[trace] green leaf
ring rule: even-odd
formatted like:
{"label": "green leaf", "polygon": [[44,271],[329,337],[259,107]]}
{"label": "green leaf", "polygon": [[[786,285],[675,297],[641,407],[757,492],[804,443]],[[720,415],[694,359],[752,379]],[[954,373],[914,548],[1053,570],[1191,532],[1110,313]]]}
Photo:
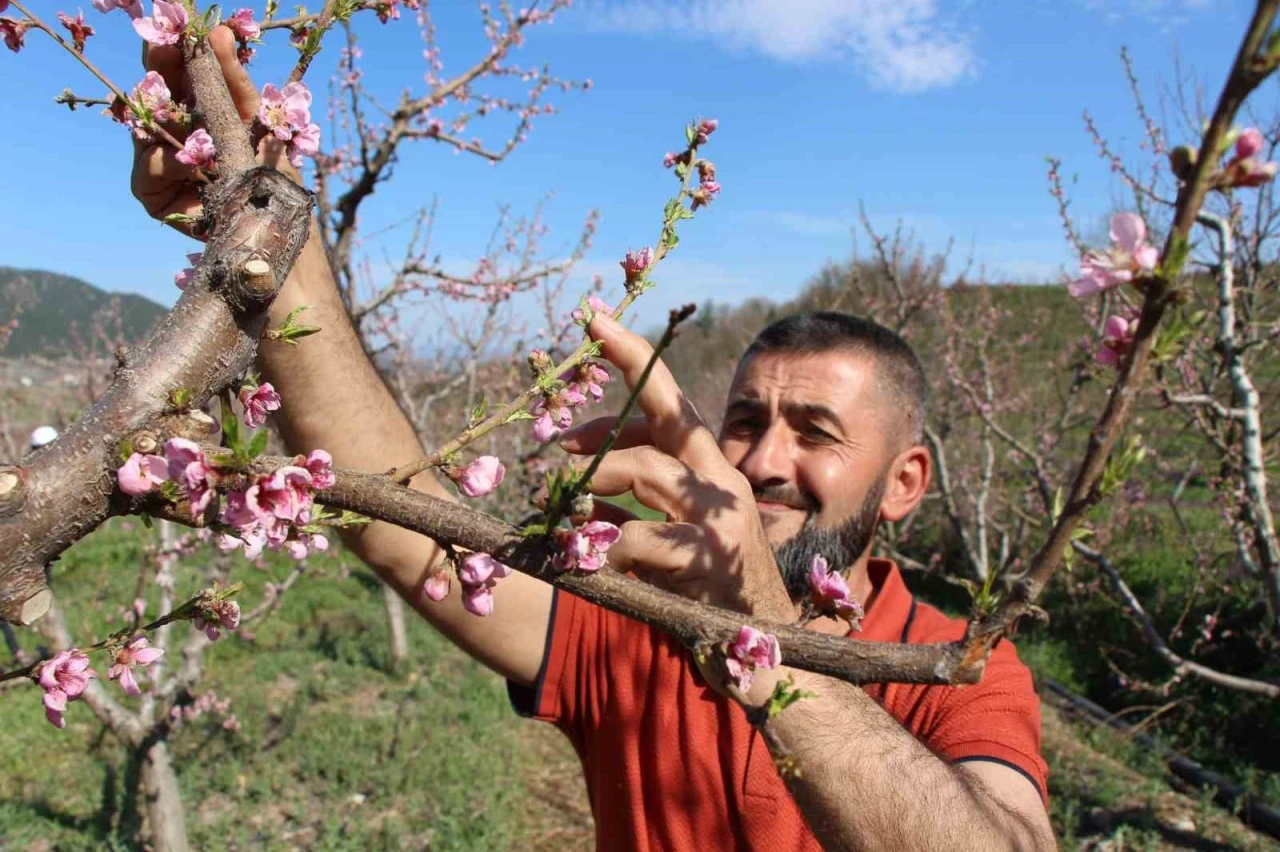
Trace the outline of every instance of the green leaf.
{"label": "green leaf", "polygon": [[256,458],[264,452],[267,446],[269,433],[267,429],[260,429],[253,433],[248,446],[247,453],[250,459]]}
{"label": "green leaf", "polygon": [[1179,274],[1190,252],[1190,240],[1184,235],[1175,234],[1173,238],[1168,252],[1157,270],[1159,275],[1170,281]]}
{"label": "green leaf", "polygon": [[504,423],[510,423],[525,420],[531,420],[535,418],[531,413],[524,409],[520,409],[507,417]]}
{"label": "green leaf", "polygon": [[153,520],[150,514],[143,513],[139,516],[145,528],[149,530],[154,528]]}
{"label": "green leaf", "polygon": [[227,397],[224,395],[220,397],[222,428],[225,445],[237,455],[241,455],[243,451],[242,436],[239,418],[232,408]]}
{"label": "green leaf", "polygon": [[771,719],[777,716],[790,706],[806,698],[816,697],[814,693],[809,692],[795,688],[793,678],[789,677],[784,681],[778,682],[765,705],[767,717]]}
{"label": "green leaf", "polygon": [[172,213],[163,217],[162,221],[166,224],[173,225],[192,224],[198,221],[195,217],[181,213]]}
{"label": "green leaf", "polygon": [[468,425],[473,425],[482,421],[485,417],[487,413],[489,405],[487,397],[483,397],[473,408],[469,416]]}
{"label": "green leaf", "polygon": [[691,146],[693,144],[696,134],[695,128],[692,124],[686,125],[685,132],[686,140],[687,144]]}

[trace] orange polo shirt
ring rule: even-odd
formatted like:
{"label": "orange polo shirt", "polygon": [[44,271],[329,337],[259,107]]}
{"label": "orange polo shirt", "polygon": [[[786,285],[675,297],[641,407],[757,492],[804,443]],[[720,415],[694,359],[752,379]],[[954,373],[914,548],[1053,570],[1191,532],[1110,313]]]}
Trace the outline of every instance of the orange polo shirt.
{"label": "orange polo shirt", "polygon": [[[595,822],[597,849],[642,852],[737,849],[768,850],[821,850],[771,761],[766,745],[738,705],[707,687],[688,650],[665,633],[558,590],[554,596],[545,657],[534,689],[508,685],[517,712],[556,724],[569,737],[582,761]],[[977,760],[993,761],[1014,768],[1034,784],[1047,806],[1046,765],[1040,756],[1040,705],[1029,673],[1009,641],[998,643],[980,683],[972,686],[871,685],[865,690],[934,753],[953,763]],[[874,641],[924,643],[956,640],[963,634],[965,624],[913,599],[894,562],[872,559],[867,569],[877,593],[857,638]]]}

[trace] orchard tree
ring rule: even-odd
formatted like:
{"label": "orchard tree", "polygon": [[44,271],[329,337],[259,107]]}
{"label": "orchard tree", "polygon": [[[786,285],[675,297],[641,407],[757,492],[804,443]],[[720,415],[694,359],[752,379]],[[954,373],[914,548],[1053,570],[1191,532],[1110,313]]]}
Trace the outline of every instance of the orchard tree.
{"label": "orchard tree", "polygon": [[[321,12],[285,20],[240,9],[225,20],[246,60],[265,29],[288,29],[299,58],[285,81],[264,85],[256,114],[239,115],[216,51],[218,9],[157,0],[148,15],[140,0],[95,2],[107,25],[130,26],[151,45],[178,46],[190,87],[176,91],[154,70],[128,91],[109,82],[85,55],[94,29],[81,15],[46,22],[17,0],[0,0],[0,32],[15,53],[38,35],[49,37],[109,88],[108,113],[135,135],[203,176],[200,192],[166,212],[166,221],[204,240],[204,250],[178,278],[184,294],[158,330],[141,346],[119,353],[113,379],[95,405],[53,443],[0,469],[0,618],[28,625],[47,617],[54,603],[45,569],[60,553],[114,515],[141,514],[209,531],[220,547],[254,557],[266,547],[300,555],[327,545],[326,532],[371,518],[429,535],[452,555],[421,591],[436,600],[456,581],[477,618],[492,612],[494,585],[517,570],[668,632],[718,667],[727,687],[745,690],[755,670],[785,664],[857,683],[971,683],[980,678],[989,650],[1025,616],[1041,614],[1034,602],[1071,548],[1087,515],[1134,467],[1133,453],[1117,444],[1139,391],[1148,381],[1161,328],[1184,298],[1191,234],[1209,193],[1257,184],[1269,171],[1240,145],[1233,121],[1244,100],[1280,63],[1273,26],[1279,0],[1258,3],[1217,103],[1180,178],[1165,237],[1157,242],[1137,214],[1125,213],[1113,225],[1114,246],[1088,251],[1074,296],[1124,292],[1133,306],[1124,328],[1109,337],[1117,368],[1110,392],[1032,555],[1002,588],[987,583],[976,596],[969,629],[957,642],[923,645],[862,642],[750,617],[682,598],[608,568],[608,554],[620,528],[592,517],[590,478],[619,433],[616,427],[586,470],[552,468],[532,518],[518,528],[482,512],[413,491],[404,485],[413,474],[434,468],[471,500],[502,487],[506,464],[495,456],[463,457],[468,448],[503,427],[527,429],[531,440],[545,444],[570,425],[579,409],[601,396],[605,375],[595,345],[586,339],[561,358],[541,349],[529,352],[530,377],[510,400],[476,407],[461,430],[423,457],[380,475],[335,469],[326,451],[291,457],[266,454],[265,418],[287,402],[251,374],[258,346],[317,345],[316,333],[298,313],[269,328],[266,312],[311,230],[318,195],[300,188],[287,172],[323,151],[305,75],[325,38],[359,12],[390,20],[401,13],[398,2],[327,2]],[[37,685],[52,724],[101,684],[96,665],[129,692],[137,668],[158,663],[148,634],[186,620],[206,635],[237,627],[236,584],[211,586],[157,617],[3,674]],[[583,299],[573,319],[585,326],[598,311],[619,318],[655,281],[652,274],[677,246],[680,224],[714,202],[721,189],[715,167],[703,154],[718,124],[710,118],[687,125],[683,145],[664,159],[678,187],[661,212],[657,240],[620,260],[619,289]],[[818,558],[812,568],[807,613],[830,612],[856,624],[860,610],[842,579]],[[487,150],[409,104],[386,132]],[[618,424],[625,422],[689,308],[674,312],[642,376],[633,376]],[[395,155],[357,135],[358,177],[346,193],[367,194],[383,174],[368,167]],[[786,771],[788,763],[771,731],[770,718],[801,697],[782,683],[767,706],[749,712]],[[535,10],[516,13],[503,5],[491,20],[496,34],[546,14]],[[322,221],[331,262],[354,233]],[[206,402],[219,399],[220,423],[203,412]],[[447,95],[471,99],[470,78]],[[753,497],[743,486],[724,497],[745,502]],[[344,222],[354,204],[329,208]]]}

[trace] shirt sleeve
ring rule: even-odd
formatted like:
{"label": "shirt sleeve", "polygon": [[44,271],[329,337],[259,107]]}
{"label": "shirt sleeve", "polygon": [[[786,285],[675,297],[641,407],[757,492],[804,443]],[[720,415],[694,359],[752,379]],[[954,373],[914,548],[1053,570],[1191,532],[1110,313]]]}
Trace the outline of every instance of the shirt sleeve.
{"label": "shirt sleeve", "polygon": [[519,715],[553,723],[564,730],[577,747],[581,716],[581,671],[598,651],[596,646],[602,639],[602,632],[595,623],[605,611],[572,594],[556,588],[553,594],[543,659],[534,685],[525,686],[508,681],[508,694],[514,709]]}
{"label": "shirt sleeve", "polygon": [[1047,765],[1040,754],[1041,728],[1040,702],[1029,670],[1018,658],[1012,643],[1003,639],[993,651],[981,681],[975,685],[949,689],[936,715],[928,737],[930,747],[941,757],[953,763],[985,760],[1008,766],[1026,777],[1037,789],[1044,804],[1048,808]]}

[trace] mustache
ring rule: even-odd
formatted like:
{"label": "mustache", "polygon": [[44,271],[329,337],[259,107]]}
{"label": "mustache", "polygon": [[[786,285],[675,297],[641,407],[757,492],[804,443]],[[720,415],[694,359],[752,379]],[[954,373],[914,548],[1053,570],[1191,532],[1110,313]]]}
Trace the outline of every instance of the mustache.
{"label": "mustache", "polygon": [[758,502],[768,502],[780,504],[796,509],[815,512],[820,508],[818,501],[810,495],[793,486],[783,485],[753,487],[753,495]]}

